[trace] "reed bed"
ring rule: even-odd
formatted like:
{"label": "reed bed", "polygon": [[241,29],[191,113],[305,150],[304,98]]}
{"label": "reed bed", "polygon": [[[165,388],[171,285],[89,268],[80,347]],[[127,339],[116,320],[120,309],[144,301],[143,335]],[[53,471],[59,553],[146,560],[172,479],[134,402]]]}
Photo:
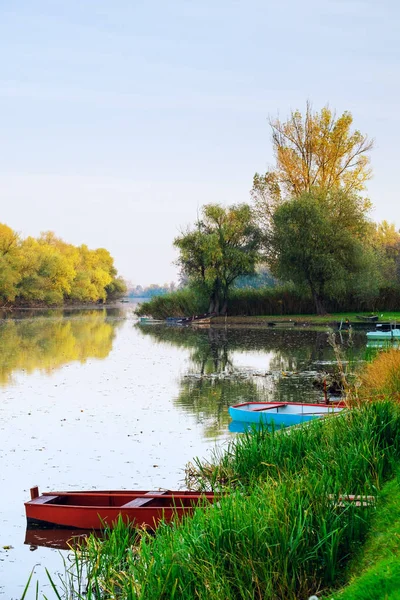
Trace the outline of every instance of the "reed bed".
{"label": "reed bed", "polygon": [[148,301],[140,304],[136,311],[137,316],[151,316],[157,319],[165,319],[168,317],[177,317],[197,315],[206,313],[208,306],[208,300],[201,295],[198,291],[193,290],[189,288],[186,288],[161,296],[154,297]]}
{"label": "reed bed", "polygon": [[363,404],[339,416],[311,422],[298,427],[270,432],[265,428],[255,429],[243,434],[230,443],[225,452],[215,452],[211,460],[206,462],[196,459],[188,469],[188,484],[193,487],[218,490],[224,487],[250,487],[255,481],[271,479],[277,482],[295,477],[301,472],[314,473],[322,479],[328,477],[331,486],[335,486],[334,492],[351,494],[353,488],[367,486],[379,489],[383,481],[392,476],[400,455],[400,406],[396,403],[386,402]]}
{"label": "reed bed", "polygon": [[[259,600],[268,598],[289,600],[303,598],[338,585],[343,569],[352,553],[364,541],[375,505],[360,507],[353,502],[341,502],[341,496],[352,494],[379,496],[382,485],[394,475],[400,458],[400,409],[397,403],[387,401],[362,405],[345,414],[282,431],[255,430],[237,438],[222,455],[216,454],[210,462],[195,461],[190,468],[190,482],[199,489],[212,488],[227,493],[213,506],[196,510],[193,517],[172,525],[161,525],[155,535],[136,531],[120,523],[102,541],[93,536],[74,551],[75,565],[79,565],[78,577],[69,577],[63,597],[70,599],[103,600],[205,599],[210,600],[250,599]],[[83,572],[87,578],[86,596],[81,595]]]}
{"label": "reed bed", "polygon": [[[315,305],[310,295],[292,284],[287,284],[273,287],[231,289],[229,293],[228,312],[229,316],[291,315],[308,315],[315,314]],[[155,297],[148,301],[141,304],[137,311],[138,316],[150,315],[158,319],[163,319],[170,316],[190,316],[207,312],[208,304],[208,299],[203,291],[188,287],[162,296]],[[392,311],[396,311],[400,303],[400,287],[393,288],[383,288],[378,296],[367,300],[352,293],[338,300],[332,299],[326,299],[325,307],[328,313],[352,313]]]}

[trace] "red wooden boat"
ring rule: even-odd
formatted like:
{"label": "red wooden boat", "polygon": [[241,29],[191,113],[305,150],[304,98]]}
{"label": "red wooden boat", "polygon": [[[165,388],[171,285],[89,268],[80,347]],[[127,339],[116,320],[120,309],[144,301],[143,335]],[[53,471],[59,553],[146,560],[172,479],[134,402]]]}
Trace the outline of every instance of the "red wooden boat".
{"label": "red wooden boat", "polygon": [[174,519],[179,519],[186,515],[191,514],[196,506],[204,506],[214,501],[217,496],[212,492],[172,491],[93,491],[47,492],[39,495],[38,486],[30,489],[31,495],[31,500],[25,503],[25,508],[28,527],[62,527],[72,529],[79,529],[96,530],[103,529],[105,524],[112,527],[120,517],[126,522],[131,522],[137,527],[143,527],[147,529],[155,529],[160,521],[168,522]]}

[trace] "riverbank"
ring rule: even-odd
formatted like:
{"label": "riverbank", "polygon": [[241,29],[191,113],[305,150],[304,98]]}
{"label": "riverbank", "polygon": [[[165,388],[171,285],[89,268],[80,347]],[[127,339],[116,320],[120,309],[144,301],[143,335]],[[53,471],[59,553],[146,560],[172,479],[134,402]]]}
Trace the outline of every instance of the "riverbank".
{"label": "riverbank", "polygon": [[[271,288],[249,289],[232,289],[229,296],[228,307],[228,316],[242,318],[242,316],[259,318],[261,316],[267,316],[273,319],[278,318],[289,319],[294,316],[315,317],[319,318],[315,312],[315,305],[312,299],[289,285]],[[162,296],[155,297],[142,303],[137,312],[138,316],[151,316],[156,319],[164,319],[168,317],[178,317],[204,314],[208,312],[210,303],[208,298],[192,288],[184,288]],[[341,315],[345,318],[350,314],[370,314],[393,313],[400,305],[400,287],[399,290],[382,290],[380,297],[368,299],[352,295],[339,302],[327,302],[324,307],[329,316]]]}
{"label": "riverbank", "polygon": [[[87,600],[93,600],[100,589],[104,600],[119,597],[124,600],[166,598],[198,598],[204,600],[234,600],[251,597],[257,599],[275,598],[288,600],[307,597],[313,594],[329,597],[328,591],[347,582],[349,559],[356,554],[384,505],[385,483],[394,479],[400,460],[400,407],[393,402],[366,403],[337,418],[331,418],[283,432],[262,430],[243,435],[230,444],[223,456],[206,463],[198,462],[191,470],[191,480],[198,487],[212,487],[226,494],[213,508],[196,510],[193,517],[173,526],[160,527],[154,536],[140,531],[139,542],[135,531],[121,523],[102,540],[92,536],[74,551],[78,573],[88,573]],[[342,499],[349,495],[373,496],[373,501],[358,503]],[[82,576],[68,582],[70,595],[85,583]]]}
{"label": "riverbank", "polygon": [[[119,596],[122,600],[165,598],[221,599],[254,598],[298,599],[315,594],[331,599],[333,590],[342,588],[357,573],[352,564],[361,563],[368,546],[362,546],[385,508],[386,486],[395,481],[400,465],[400,405],[387,399],[379,402],[364,402],[338,417],[283,431],[262,430],[241,435],[229,443],[224,453],[213,455],[209,461],[196,460],[187,470],[189,487],[200,489],[211,488],[225,495],[212,509],[196,511],[194,517],[171,527],[160,527],[153,537],[141,531],[138,542],[136,531],[121,524],[101,541],[93,536],[86,543],[75,549],[74,559],[79,576],[65,582],[66,596],[73,597],[74,590],[87,588],[82,573],[88,573],[87,600],[101,597],[106,600]],[[398,369],[393,369],[392,352],[382,353],[361,375],[358,389],[365,397],[387,395],[394,398],[399,391]],[[363,496],[360,505],[345,498],[349,495]],[[377,547],[376,563],[386,560]]]}
{"label": "riverbank", "polygon": [[[335,313],[323,315],[308,314],[276,315],[250,316],[245,315],[239,316],[213,317],[211,321],[212,324],[220,325],[225,324],[230,325],[234,325],[238,324],[243,325],[262,325],[275,324],[282,326],[297,326],[320,325],[336,326],[340,322],[346,323],[346,321],[364,323],[364,321],[357,319],[358,315],[368,317],[371,313],[357,313],[347,312],[345,313]],[[379,322],[395,321],[400,322],[400,312],[381,312],[379,315]]]}
{"label": "riverbank", "polygon": [[329,600],[398,600],[400,596],[400,563],[399,559],[400,549],[400,471],[398,471],[396,477],[385,485],[380,496],[380,501],[373,519],[372,524],[365,543],[362,549],[351,562],[348,572],[349,584],[337,592],[333,596],[329,596]]}

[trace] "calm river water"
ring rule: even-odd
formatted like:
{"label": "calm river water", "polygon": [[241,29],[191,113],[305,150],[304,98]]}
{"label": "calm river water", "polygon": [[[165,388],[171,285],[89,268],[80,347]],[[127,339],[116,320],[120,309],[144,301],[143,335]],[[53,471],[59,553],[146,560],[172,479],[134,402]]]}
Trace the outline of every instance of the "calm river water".
{"label": "calm river water", "polygon": [[[196,456],[210,458],[213,447],[225,445],[236,433],[230,430],[229,405],[240,401],[270,399],[291,401],[323,399],[321,393],[312,383],[316,372],[334,369],[334,356],[325,332],[301,328],[282,330],[263,327],[247,328],[186,328],[138,324],[130,304],[121,308],[75,311],[54,311],[14,314],[0,319],[0,600],[19,600],[31,570],[35,568],[34,581],[39,580],[43,591],[52,597],[44,572],[45,566],[56,576],[63,568],[59,551],[39,545],[26,538],[24,503],[29,497],[29,488],[37,484],[42,491],[82,489],[151,489],[184,487],[185,464]],[[364,357],[366,338],[364,333],[354,333],[351,347],[346,350],[353,360]],[[347,348],[348,336],[345,332],[343,342]]]}

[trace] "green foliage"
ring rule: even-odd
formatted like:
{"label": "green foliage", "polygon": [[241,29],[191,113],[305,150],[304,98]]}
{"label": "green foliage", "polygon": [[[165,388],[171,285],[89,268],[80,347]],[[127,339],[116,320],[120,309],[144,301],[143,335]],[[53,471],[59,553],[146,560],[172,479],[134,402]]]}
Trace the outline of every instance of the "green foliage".
{"label": "green foliage", "polygon": [[291,280],[299,286],[307,286],[311,293],[318,313],[323,313],[325,299],[343,297],[347,292],[351,276],[359,273],[362,269],[363,245],[356,235],[358,230],[362,233],[364,222],[360,220],[347,226],[336,213],[337,206],[332,198],[308,193],[283,204],[276,210],[272,218],[271,251],[271,267],[273,274],[282,280]]}
{"label": "green foliage", "polygon": [[193,229],[176,238],[173,244],[179,249],[180,255],[178,261],[184,276],[188,277],[190,282],[207,293],[210,299],[209,312],[225,314],[227,307],[229,289],[239,276],[254,273],[254,267],[259,257],[260,233],[258,228],[254,221],[251,209],[248,205],[242,205],[225,208],[219,205],[205,205],[202,210],[202,218],[198,220]]}
{"label": "green foliage", "polygon": [[126,292],[126,286],[122,279],[117,277],[117,272],[113,264],[113,260],[108,251],[104,249],[89,250],[85,245],[78,247],[65,243],[51,232],[44,233],[37,239],[30,237],[23,240],[8,227],[0,223],[0,300],[5,304],[34,304],[57,305],[67,301],[95,302],[118,297]]}

